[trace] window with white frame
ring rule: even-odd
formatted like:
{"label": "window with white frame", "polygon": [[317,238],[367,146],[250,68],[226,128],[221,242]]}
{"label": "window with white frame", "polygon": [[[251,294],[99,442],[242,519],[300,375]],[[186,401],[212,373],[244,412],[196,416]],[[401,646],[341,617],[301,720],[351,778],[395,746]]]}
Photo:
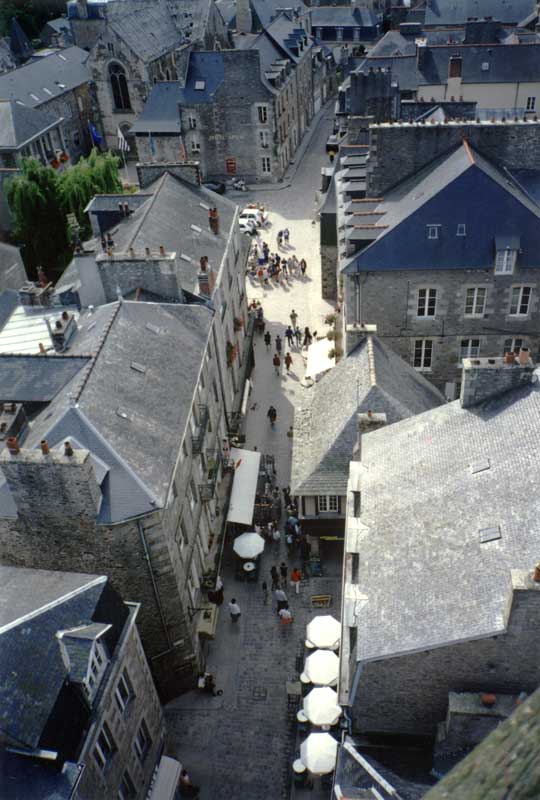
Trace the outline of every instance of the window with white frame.
{"label": "window with white frame", "polygon": [[196,117],[191,114],[188,117],[188,122],[189,128],[193,130],[197,128],[197,121]]}
{"label": "window with white frame", "polygon": [[504,340],[504,354],[510,353],[519,354],[521,348],[525,346],[524,344],[524,340],[520,338],[509,338]]}
{"label": "window with white frame", "polygon": [[339,511],[339,497],[335,495],[320,495],[317,502],[318,512],[321,513],[334,512],[334,513]]}
{"label": "window with white frame", "polygon": [[117,800],[132,800],[137,797],[137,792],[134,784],[127,770],[123,775],[122,779],[117,795]]}
{"label": "window with white frame", "polygon": [[143,763],[152,745],[152,741],[146,724],[143,718],[140,725],[133,743],[134,748],[140,761]]}
{"label": "window with white frame", "polygon": [[456,236],[459,237],[465,237],[466,235],[466,224],[462,223],[457,224]]}
{"label": "window with white frame", "polygon": [[513,273],[517,257],[517,249],[505,248],[496,251],[495,266],[495,274],[511,274]]}
{"label": "window with white frame", "polygon": [[479,356],[480,352],[480,339],[476,338],[472,338],[468,339],[462,339],[460,342],[460,362],[465,358],[474,358]]}
{"label": "window with white frame", "polygon": [[418,290],[417,307],[417,317],[435,317],[436,311],[436,302],[437,290],[434,288],[429,288],[423,287]]}
{"label": "window with white frame", "polygon": [[260,130],[259,133],[259,138],[261,147],[266,148],[270,147],[269,146],[269,131],[267,130]]}
{"label": "window with white frame", "polygon": [[94,758],[100,769],[103,771],[111,760],[116,752],[116,746],[110,730],[106,722],[104,723],[97,739],[94,751]]}
{"label": "window with white frame", "polygon": [[85,683],[87,693],[91,696],[96,692],[107,667],[108,661],[103,645],[97,640],[93,645],[88,667],[87,680]]}
{"label": "window with white frame", "polygon": [[536,105],[536,97],[534,96],[529,96],[528,98],[527,96],[526,107],[526,111],[535,111]]}
{"label": "window with white frame", "polygon": [[191,510],[193,510],[196,504],[196,490],[194,481],[191,478],[188,490],[188,498]]}
{"label": "window with white frame", "polygon": [[116,704],[121,714],[123,714],[130,702],[134,697],[134,691],[128,675],[127,670],[124,670],[118,682],[114,695]]}
{"label": "window with white frame", "polygon": [[428,239],[434,240],[439,238],[439,228],[442,227],[438,224],[429,224],[425,227],[427,227],[427,235]]}
{"label": "window with white frame", "polygon": [[483,287],[471,287],[466,289],[465,308],[465,316],[483,316],[485,310],[485,306],[487,293],[487,289]]}
{"label": "window with white frame", "polygon": [[509,315],[518,316],[526,316],[529,312],[530,301],[532,292],[532,287],[528,286],[512,286],[510,308]]}
{"label": "window with white frame", "polygon": [[431,370],[433,355],[433,341],[429,339],[421,339],[419,340],[415,340],[414,345],[414,349],[413,364],[416,369],[421,370]]}
{"label": "window with white frame", "polygon": [[265,174],[270,174],[271,172],[271,161],[270,157],[264,156],[261,161],[262,168],[262,172]]}
{"label": "window with white frame", "polygon": [[258,119],[259,123],[263,124],[267,122],[268,120],[268,110],[266,105],[258,105],[257,108]]}
{"label": "window with white frame", "polygon": [[191,142],[191,151],[194,153],[199,153],[201,149],[200,141],[193,139]]}

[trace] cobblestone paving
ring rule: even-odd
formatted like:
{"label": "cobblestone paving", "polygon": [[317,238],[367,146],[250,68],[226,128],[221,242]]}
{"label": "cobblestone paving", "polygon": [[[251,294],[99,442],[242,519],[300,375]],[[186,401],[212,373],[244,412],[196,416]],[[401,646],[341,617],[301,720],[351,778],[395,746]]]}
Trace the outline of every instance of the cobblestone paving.
{"label": "cobblestone paving", "polygon": [[[332,552],[324,560],[325,576],[304,581],[298,598],[287,589],[295,624],[283,629],[273,609],[271,597],[265,606],[260,583],[265,579],[270,586],[270,567],[288,559],[283,542],[278,549],[266,546],[258,584],[234,581],[234,558],[230,544],[225,547],[222,574],[225,585],[225,603],[221,608],[216,639],[210,645],[208,663],[224,696],[213,698],[193,692],[179,698],[167,706],[168,739],[167,752],[178,757],[201,787],[201,800],[279,800],[290,795],[290,765],[294,754],[294,726],[287,712],[286,680],[297,677],[296,658],[302,651],[306,623],[316,612],[310,608],[310,595],[329,592],[333,597],[332,612],[339,616],[340,553]],[[320,299],[319,225],[313,225],[315,194],[320,182],[320,167],[327,161],[323,146],[332,126],[329,114],[320,120],[289,188],[262,190],[250,195],[268,206],[272,225],[267,237],[272,252],[276,250],[276,231],[287,226],[291,233],[291,251],[308,261],[307,279],[295,279],[285,287],[263,289],[248,282],[248,297],[261,299],[270,332],[283,334],[293,307],[297,311],[301,328],[308,324],[315,331],[331,308]],[[293,365],[290,375],[276,376],[261,336],[256,335],[253,387],[246,426],[247,446],[275,455],[278,486],[288,485],[290,478],[291,444],[286,434],[301,392],[308,391],[299,384],[305,368],[299,351],[292,349]],[[238,624],[231,623],[226,604],[234,596],[243,612]],[[270,429],[266,415],[270,403],[277,407],[278,419],[274,430]],[[296,562],[290,560],[289,571]]]}

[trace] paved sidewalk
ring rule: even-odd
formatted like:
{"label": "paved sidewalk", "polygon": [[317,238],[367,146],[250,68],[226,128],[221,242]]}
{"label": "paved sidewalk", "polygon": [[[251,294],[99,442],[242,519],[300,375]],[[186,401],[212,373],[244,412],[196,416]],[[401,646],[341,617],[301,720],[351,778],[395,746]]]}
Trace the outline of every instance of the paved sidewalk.
{"label": "paved sidewalk", "polygon": [[[341,579],[341,552],[330,547],[323,558],[324,576],[304,582],[298,598],[287,588],[294,624],[283,629],[272,607],[271,597],[265,606],[260,583],[265,579],[270,586],[270,566],[286,561],[290,570],[297,562],[287,561],[285,545],[268,546],[263,556],[259,584],[235,582],[232,544],[226,542],[221,574],[225,585],[225,601],[220,611],[216,639],[210,646],[208,668],[213,672],[224,695],[214,698],[192,691],[169,704],[166,710],[168,729],[167,752],[178,757],[201,787],[201,800],[278,800],[289,797],[295,728],[287,718],[286,680],[296,677],[296,655],[302,652],[305,626],[316,611],[310,608],[310,595],[322,593],[333,594],[332,613],[339,616],[339,594]],[[288,227],[291,233],[291,251],[306,259],[309,271],[305,279],[294,279],[286,286],[266,289],[248,282],[248,297],[262,299],[268,331],[283,336],[292,307],[298,312],[298,324],[316,330],[331,307],[320,298],[319,228],[311,223],[315,194],[319,184],[320,167],[327,161],[324,145],[332,120],[323,117],[297,170],[292,187],[282,192],[257,192],[257,199],[269,207],[271,227],[265,235],[272,251],[276,250],[275,237],[279,228]],[[276,376],[261,335],[256,333],[253,387],[245,429],[248,448],[275,455],[278,487],[283,487],[290,482],[291,443],[286,433],[294,418],[294,409],[305,389],[299,384],[305,368],[299,351],[294,349],[291,375]],[[231,622],[226,604],[235,596],[243,613],[238,625]],[[271,403],[278,411],[277,425],[272,430],[265,415]]]}

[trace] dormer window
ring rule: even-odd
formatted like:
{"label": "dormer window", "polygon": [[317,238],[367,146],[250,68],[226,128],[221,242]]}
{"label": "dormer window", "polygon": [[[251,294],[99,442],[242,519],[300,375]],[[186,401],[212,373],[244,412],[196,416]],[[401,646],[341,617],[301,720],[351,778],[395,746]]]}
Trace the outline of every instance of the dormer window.
{"label": "dormer window", "polygon": [[511,274],[513,273],[517,258],[517,250],[507,247],[507,248],[496,251],[495,264],[495,274]]}
{"label": "dormer window", "polygon": [[442,227],[438,224],[429,224],[428,223],[427,228],[428,239],[430,239],[434,240],[439,238],[439,228]]}
{"label": "dormer window", "polygon": [[466,224],[460,222],[457,226],[456,236],[461,237],[465,237],[466,235]]}
{"label": "dormer window", "polygon": [[108,659],[103,644],[97,640],[93,645],[88,667],[87,675],[84,684],[87,693],[90,698],[93,698],[100,684],[108,665]]}
{"label": "dormer window", "polygon": [[462,74],[462,60],[461,56],[456,55],[450,57],[449,62],[449,67],[448,78],[460,78]]}

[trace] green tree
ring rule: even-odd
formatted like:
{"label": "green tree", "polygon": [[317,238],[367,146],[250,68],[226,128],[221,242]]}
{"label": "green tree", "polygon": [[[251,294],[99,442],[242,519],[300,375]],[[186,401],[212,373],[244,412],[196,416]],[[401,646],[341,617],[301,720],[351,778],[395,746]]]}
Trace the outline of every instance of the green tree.
{"label": "green tree", "polygon": [[51,167],[44,167],[36,159],[25,159],[22,163],[22,173],[6,183],[6,196],[13,219],[13,234],[17,242],[22,244],[25,264],[30,273],[35,273],[38,266],[42,266],[46,273],[53,279],[59,276],[66,264],[69,251],[68,247],[66,218],[60,200],[58,176]]}
{"label": "green tree", "polygon": [[102,154],[94,148],[88,158],[81,158],[75,166],[59,175],[59,190],[61,203],[65,213],[74,213],[82,230],[82,234],[89,234],[90,229],[87,217],[83,211],[95,194],[122,193],[122,186],[118,173],[118,158],[109,153]]}

